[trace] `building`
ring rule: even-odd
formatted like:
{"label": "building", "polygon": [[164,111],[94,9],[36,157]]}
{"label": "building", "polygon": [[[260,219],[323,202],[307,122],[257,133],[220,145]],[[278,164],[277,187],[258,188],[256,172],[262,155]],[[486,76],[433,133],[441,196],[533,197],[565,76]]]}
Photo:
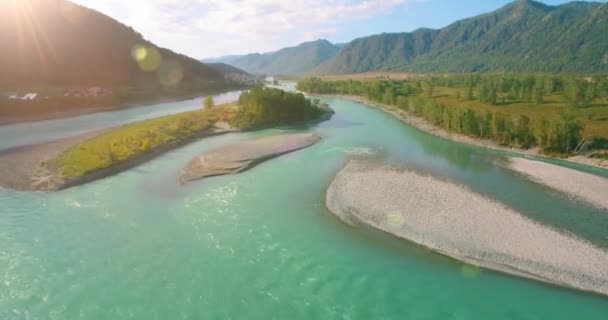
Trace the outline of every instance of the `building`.
{"label": "building", "polygon": [[32,100],[36,99],[36,98],[38,95],[38,93],[28,93],[22,97],[20,98],[23,100]]}

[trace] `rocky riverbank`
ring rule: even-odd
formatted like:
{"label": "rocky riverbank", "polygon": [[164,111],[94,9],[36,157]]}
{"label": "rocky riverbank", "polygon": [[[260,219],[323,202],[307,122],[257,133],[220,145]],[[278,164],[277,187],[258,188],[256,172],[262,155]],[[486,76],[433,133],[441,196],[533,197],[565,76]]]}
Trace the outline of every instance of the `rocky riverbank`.
{"label": "rocky riverbank", "polygon": [[513,170],[541,184],[575,197],[589,202],[596,206],[603,208],[608,209],[608,179],[603,177],[574,170],[543,162],[514,157],[509,160],[508,167]]}
{"label": "rocky riverbank", "polygon": [[[397,108],[393,106],[383,104],[369,100],[363,97],[350,95],[323,95],[321,96],[335,97],[349,100],[361,103],[373,107],[377,108],[390,114],[396,117],[405,123],[410,125],[420,130],[439,137],[451,140],[456,142],[469,144],[496,150],[510,152],[538,157],[545,157],[539,152],[538,148],[528,149],[524,149],[513,147],[504,147],[491,140],[471,137],[464,135],[447,131],[431,124],[424,119],[413,115]],[[603,168],[608,168],[608,160],[604,159],[593,158],[583,155],[576,155],[563,159],[570,162]]]}
{"label": "rocky riverbank", "polygon": [[351,161],[338,174],[327,190],[326,203],[329,210],[345,222],[353,225],[362,224],[370,226],[411,241],[440,253],[471,264],[507,273],[586,291],[608,295],[608,251],[594,246],[586,241],[566,235],[532,221],[511,209],[471,191],[465,187],[414,172],[358,161]]}
{"label": "rocky riverbank", "polygon": [[301,149],[308,147],[320,141],[322,137],[313,133],[306,133],[302,134],[294,134],[274,136],[247,141],[227,146],[204,153],[191,160],[183,170],[180,179],[180,183],[182,184],[212,176],[231,174],[235,174],[247,170],[260,163],[279,156]]}
{"label": "rocky riverbank", "polygon": [[113,166],[89,173],[82,176],[67,178],[62,175],[52,166],[45,165],[51,162],[61,154],[72,147],[112,129],[88,133],[44,143],[5,150],[0,152],[0,187],[4,188],[27,191],[55,191],[86,183],[122,172],[141,164],[162,154],[192,141],[206,137],[228,133],[236,131],[225,123],[218,122],[213,127],[194,136],[190,139],[169,144],[156,148],[145,154],[130,159]]}

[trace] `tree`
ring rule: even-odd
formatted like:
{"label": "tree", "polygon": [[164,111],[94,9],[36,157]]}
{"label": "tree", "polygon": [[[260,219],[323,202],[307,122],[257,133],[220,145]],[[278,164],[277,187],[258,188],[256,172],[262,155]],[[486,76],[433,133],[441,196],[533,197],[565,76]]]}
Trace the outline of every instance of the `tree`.
{"label": "tree", "polygon": [[543,103],[543,88],[542,88],[538,86],[534,87],[534,102],[537,103]]}
{"label": "tree", "polygon": [[409,99],[401,95],[397,97],[397,106],[401,109],[405,111],[409,111]]}
{"label": "tree", "polygon": [[524,148],[528,148],[532,145],[534,141],[534,137],[531,132],[530,127],[530,118],[524,115],[519,115],[516,121],[515,126],[515,133],[517,141],[520,146]]}
{"label": "tree", "polygon": [[427,89],[427,94],[429,97],[433,97],[434,93],[434,89],[435,85],[434,85],[433,81],[429,81]]}
{"label": "tree", "polygon": [[209,96],[205,98],[204,103],[204,108],[206,109],[210,109],[214,107],[214,101],[212,97],[210,96]]}
{"label": "tree", "polygon": [[497,93],[496,88],[492,85],[489,89],[488,101],[486,101],[492,105],[496,105],[497,101]]}
{"label": "tree", "polygon": [[392,87],[389,87],[384,93],[382,101],[385,104],[390,105],[394,105],[395,103],[395,95]]}
{"label": "tree", "polygon": [[473,98],[473,85],[474,84],[470,83],[467,85],[466,96],[466,100],[472,100]]}

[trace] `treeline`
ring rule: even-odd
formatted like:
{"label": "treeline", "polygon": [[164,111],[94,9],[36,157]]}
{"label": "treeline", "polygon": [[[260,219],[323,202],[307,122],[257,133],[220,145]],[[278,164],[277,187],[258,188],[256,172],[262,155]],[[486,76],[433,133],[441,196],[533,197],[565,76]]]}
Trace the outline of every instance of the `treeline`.
{"label": "treeline", "polygon": [[243,92],[239,98],[239,109],[236,115],[231,122],[233,126],[243,129],[251,129],[267,127],[278,125],[288,125],[316,119],[326,112],[318,105],[318,100],[312,102],[300,93],[291,93],[278,89],[255,86],[249,91]]}
{"label": "treeline", "polygon": [[[583,148],[583,142],[589,142],[588,147],[594,143],[590,140],[584,141],[582,134],[583,126],[577,119],[567,113],[561,113],[559,117],[534,119],[522,114],[510,114],[507,106],[503,111],[496,111],[486,108],[467,106],[466,100],[478,100],[487,104],[507,103],[514,101],[535,101],[540,103],[546,94],[561,93],[571,98],[573,107],[583,106],[592,103],[596,98],[607,99],[606,77],[580,78],[554,76],[511,75],[458,75],[452,76],[433,77],[400,81],[380,80],[363,82],[350,80],[346,81],[325,81],[319,78],[302,79],[297,85],[298,90],[311,93],[324,94],[339,94],[363,96],[372,101],[394,106],[402,110],[423,118],[431,123],[448,131],[486,139],[491,139],[501,145],[527,148],[538,146],[545,154],[572,154]],[[448,87],[456,91],[455,95],[458,102],[453,105],[447,105],[434,98],[436,87]]]}
{"label": "treeline", "polygon": [[572,107],[587,107],[591,105],[598,99],[608,104],[608,77],[604,76],[576,77],[577,76],[501,74],[499,75],[455,75],[439,77],[431,77],[423,81],[419,80],[416,82],[424,82],[429,89],[435,86],[439,86],[460,89],[460,98],[466,100],[472,100],[476,98],[485,103],[493,105],[507,104],[515,102],[523,102],[544,103],[544,96],[560,93]]}
{"label": "treeline", "polygon": [[511,115],[505,112],[485,111],[481,112],[472,108],[452,108],[432,100],[417,97],[413,101],[411,109],[408,104],[399,105],[400,108],[423,118],[434,125],[441,127],[447,131],[485,139],[490,139],[504,146],[514,146],[527,149],[537,145],[545,154],[569,154],[581,147],[583,128],[579,121],[566,114],[562,114],[559,119],[553,120],[542,119],[534,122],[526,115]]}
{"label": "treeline", "polygon": [[422,93],[430,97],[434,96],[436,87],[447,87],[457,90],[456,98],[463,101],[470,100],[476,100],[493,105],[509,104],[516,102],[544,103],[545,96],[553,94],[562,94],[570,105],[576,107],[586,107],[591,105],[595,102],[608,103],[608,76],[581,77],[552,75],[553,76],[533,75],[501,74],[499,75],[461,75],[439,76],[399,81],[384,80],[364,82],[350,80],[346,81],[324,81],[319,78],[308,78],[298,82],[298,90],[311,93],[328,94],[335,93],[353,95],[362,95],[372,100],[387,103],[397,100],[399,96],[408,96]]}

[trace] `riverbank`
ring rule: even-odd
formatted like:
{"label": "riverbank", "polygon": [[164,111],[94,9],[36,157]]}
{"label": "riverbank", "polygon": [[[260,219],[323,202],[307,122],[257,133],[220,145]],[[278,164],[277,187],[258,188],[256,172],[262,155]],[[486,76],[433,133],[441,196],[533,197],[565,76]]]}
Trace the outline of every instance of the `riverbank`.
{"label": "riverbank", "polygon": [[350,225],[364,224],[421,245],[439,253],[467,263],[502,272],[581,290],[608,295],[608,252],[580,239],[560,233],[537,223],[501,204],[470,191],[465,187],[414,172],[392,167],[381,166],[359,161],[351,161],[336,176],[326,192],[326,206],[332,213]]}
{"label": "riverbank", "polygon": [[[392,115],[399,119],[405,123],[425,132],[442,138],[451,140],[456,142],[468,144],[496,150],[515,153],[528,156],[532,156],[540,158],[552,158],[541,154],[538,148],[526,149],[511,147],[504,147],[491,140],[472,137],[456,133],[449,132],[439,127],[433,125],[424,119],[411,114],[392,106],[375,102],[360,96],[348,95],[318,95],[320,96],[333,97],[345,99],[353,101],[379,109]],[[608,160],[592,158],[582,155],[578,155],[565,158],[560,160],[568,161],[574,163],[592,166],[600,168],[608,168]]]}
{"label": "riverbank", "polygon": [[111,131],[112,129],[87,133],[67,138],[29,146],[14,148],[0,152],[0,187],[24,191],[56,191],[83,184],[99,179],[114,175],[137,166],[169,151],[196,140],[236,131],[219,124],[208,130],[203,131],[186,140],[165,144],[146,153],[140,154],[120,163],[75,177],[68,177],[59,172],[59,168],[52,163],[65,152],[82,143]]}
{"label": "riverbank", "polygon": [[521,158],[510,158],[507,166],[511,169],[531,179],[536,182],[547,186],[551,188],[568,194],[591,203],[601,208],[608,209],[608,179],[599,176],[578,171],[543,162],[530,160]]}
{"label": "riverbank", "polygon": [[91,114],[105,112],[124,110],[132,108],[142,107],[148,104],[159,104],[194,99],[208,95],[214,95],[247,88],[246,86],[236,86],[234,87],[218,90],[212,90],[204,92],[190,93],[175,96],[165,97],[155,97],[138,99],[101,106],[87,107],[71,108],[66,110],[56,111],[49,113],[40,112],[30,113],[25,113],[21,108],[17,114],[9,115],[4,115],[0,116],[0,126],[21,123],[35,122],[76,117]]}
{"label": "riverbank", "polygon": [[0,172],[7,173],[0,178],[0,187],[32,191],[56,191],[79,185],[110,176],[139,165],[166,152],[202,138],[244,130],[269,128],[276,125],[308,123],[312,121],[318,122],[328,120],[333,113],[332,109],[314,105],[308,102],[307,106],[315,113],[304,118],[299,122],[290,117],[277,118],[275,123],[253,128],[238,125],[250,121],[251,112],[243,109],[248,107],[234,104],[228,104],[150,119],[93,133],[86,134],[41,144],[7,150],[0,153]]}
{"label": "riverbank", "polygon": [[31,190],[35,190],[32,181],[34,174],[39,168],[40,164],[55,158],[72,146],[96,136],[105,131],[97,131],[78,135],[71,137],[34,145],[13,148],[0,151],[0,187],[8,189],[23,190],[21,191]]}

